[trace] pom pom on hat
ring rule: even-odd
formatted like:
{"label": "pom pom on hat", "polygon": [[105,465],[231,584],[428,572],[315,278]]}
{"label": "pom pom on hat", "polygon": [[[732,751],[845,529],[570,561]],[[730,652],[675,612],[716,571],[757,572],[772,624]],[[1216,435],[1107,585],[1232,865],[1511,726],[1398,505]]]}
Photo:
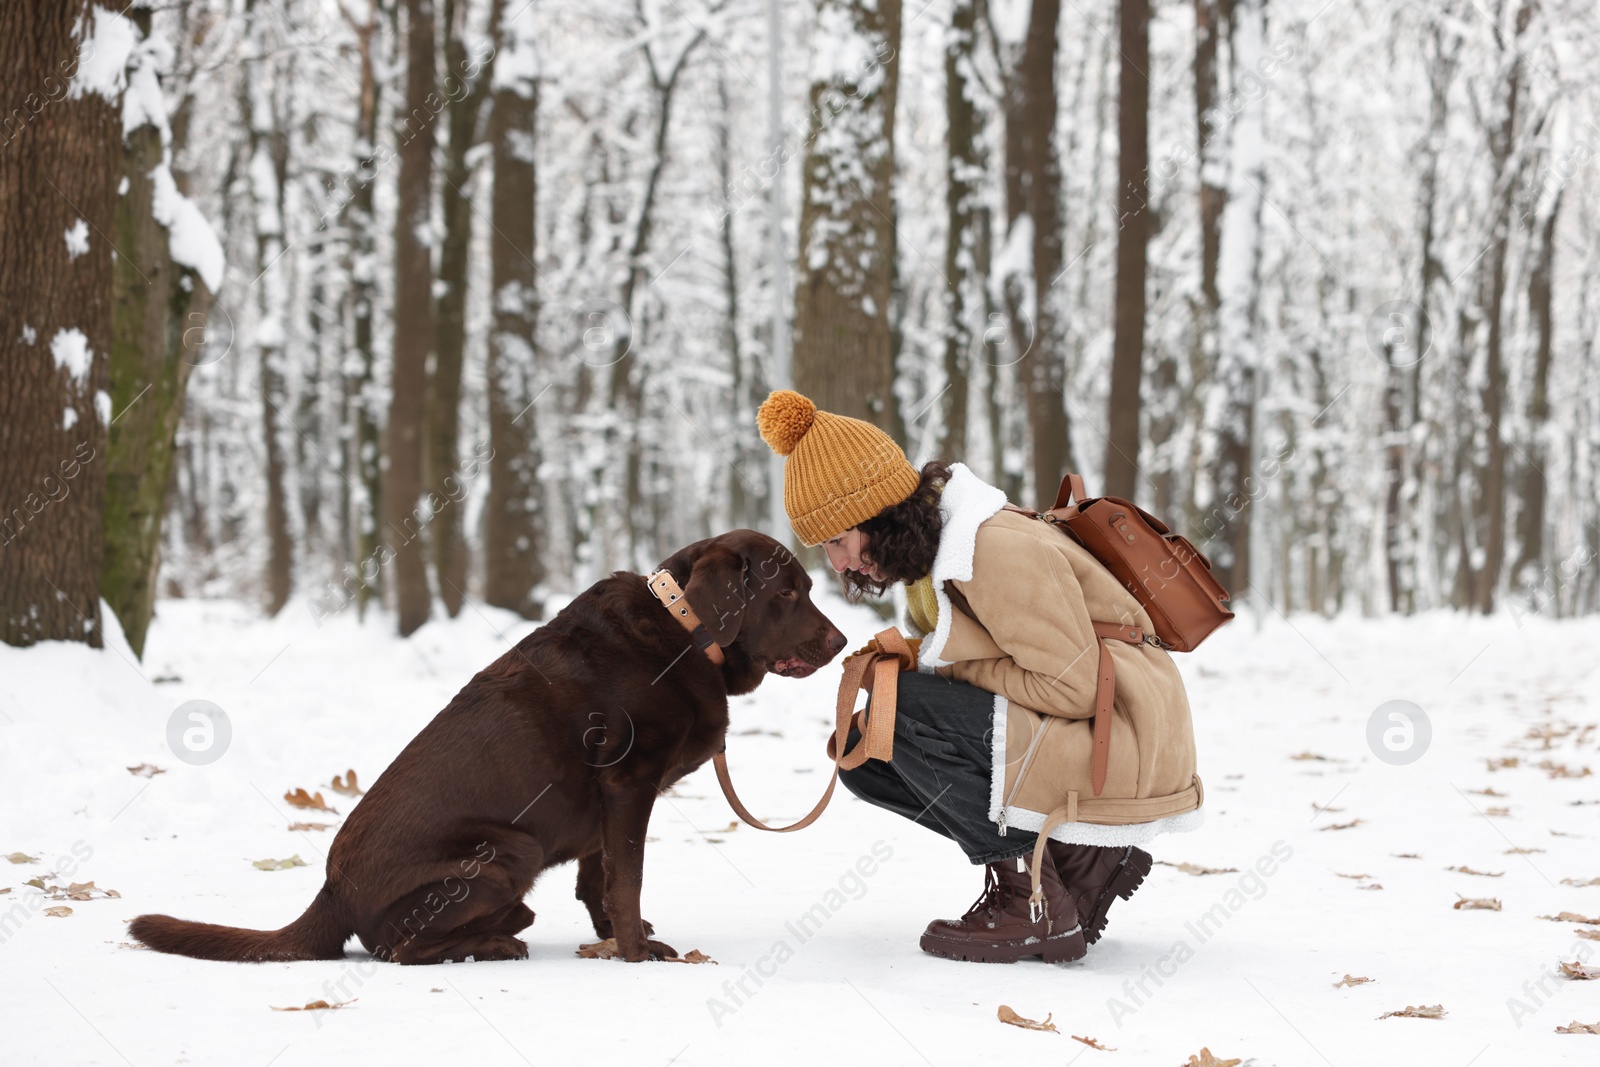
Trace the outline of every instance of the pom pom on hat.
{"label": "pom pom on hat", "polygon": [[757,420],[761,438],[780,456],[788,457],[813,424],[817,411],[814,402],[797,392],[785,389],[773,391],[759,409]]}

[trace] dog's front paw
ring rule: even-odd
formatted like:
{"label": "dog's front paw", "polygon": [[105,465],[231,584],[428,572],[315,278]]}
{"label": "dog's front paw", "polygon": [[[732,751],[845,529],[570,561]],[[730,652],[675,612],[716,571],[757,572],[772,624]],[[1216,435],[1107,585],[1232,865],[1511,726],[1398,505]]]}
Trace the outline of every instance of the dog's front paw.
{"label": "dog's front paw", "polygon": [[678,957],[677,951],[669,945],[657,940],[650,939],[645,942],[648,950],[648,955],[650,959],[658,961],[668,959],[674,959]]}

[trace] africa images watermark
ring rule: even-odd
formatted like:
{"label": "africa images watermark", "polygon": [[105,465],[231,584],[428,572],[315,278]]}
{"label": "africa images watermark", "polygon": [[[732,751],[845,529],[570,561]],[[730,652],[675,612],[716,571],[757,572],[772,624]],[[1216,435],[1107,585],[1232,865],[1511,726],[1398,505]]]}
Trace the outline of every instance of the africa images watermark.
{"label": "africa images watermark", "polygon": [[0,517],[0,547],[5,547],[17,540],[31,521],[39,516],[50,504],[59,502],[71,494],[70,484],[84,468],[96,458],[96,450],[87,441],[76,445],[74,456],[58,463],[59,476],[54,472],[45,475],[40,481],[38,491],[29,492],[20,506]]}
{"label": "africa images watermark", "polygon": [[1123,983],[1122,996],[1113,995],[1107,998],[1106,1005],[1112,1020],[1120,1029],[1125,1018],[1135,1014],[1153,998],[1152,983],[1157,990],[1194,956],[1197,948],[1214,938],[1228,922],[1251,902],[1261,900],[1269,890],[1269,881],[1295,854],[1292,846],[1280,839],[1257,859],[1252,869],[1245,871],[1217,902],[1195,919],[1185,923],[1184,928],[1188,936],[1179,938],[1164,955],[1143,967],[1138,979],[1128,979]]}
{"label": "africa images watermark", "polygon": [[10,941],[28,920],[42,911],[48,898],[45,891],[39,887],[46,882],[69,878],[76,873],[80,865],[89,861],[94,855],[94,848],[82,839],[71,845],[70,855],[60,855],[51,869],[41,876],[31,881],[28,887],[31,891],[23,893],[13,900],[9,909],[0,914],[0,947]]}
{"label": "africa images watermark", "polygon": [[767,952],[745,967],[738,978],[725,981],[722,990],[725,997],[709,996],[705,1002],[709,1015],[719,1030],[726,1019],[745,1006],[796,952],[796,948],[814,938],[828,922],[851,902],[860,900],[869,892],[868,880],[894,855],[892,846],[880,839],[871,845],[870,854],[863,854],[837,878],[836,885],[825,890],[820,900],[796,919],[785,924],[786,937],[779,937]]}

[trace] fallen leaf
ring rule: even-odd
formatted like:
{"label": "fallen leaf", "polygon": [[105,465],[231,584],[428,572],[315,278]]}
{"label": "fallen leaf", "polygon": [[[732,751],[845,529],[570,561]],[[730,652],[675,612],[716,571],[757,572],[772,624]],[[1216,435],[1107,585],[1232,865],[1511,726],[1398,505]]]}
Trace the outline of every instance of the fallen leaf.
{"label": "fallen leaf", "polygon": [[166,773],[164,769],[148,763],[141,763],[139,765],[127,768],[130,774],[141,777],[150,778],[157,774]]}
{"label": "fallen leaf", "polygon": [[[579,957],[587,959],[606,959],[621,958],[615,938],[609,938],[602,941],[580,945],[576,952]],[[692,950],[683,957],[667,957],[662,962],[690,963],[694,964],[709,963],[716,964],[716,962],[699,950]]]}
{"label": "fallen leaf", "polygon": [[1458,873],[1471,875],[1497,878],[1503,876],[1504,872],[1489,872],[1479,871],[1463,865],[1461,866],[1455,866],[1446,868],[1446,870]]}
{"label": "fallen leaf", "polygon": [[1155,861],[1156,864],[1172,867],[1184,873],[1194,876],[1199,876],[1232,873],[1238,873],[1238,868],[1217,868],[1183,862],[1179,863],[1172,863],[1165,861]]}
{"label": "fallen leaf", "polygon": [[1357,887],[1358,889],[1365,890],[1381,890],[1384,888],[1381,883],[1371,882]]}
{"label": "fallen leaf", "polygon": [[1399,1017],[1437,1019],[1442,1019],[1448,1012],[1440,1005],[1418,1007],[1408,1006],[1403,1010],[1387,1012],[1379,1016],[1379,1020],[1391,1017]]}
{"label": "fallen leaf", "polygon": [[1586,965],[1580,961],[1560,962],[1561,971],[1570,979],[1577,980],[1591,980],[1600,979],[1600,966]]}
{"label": "fallen leaf", "polygon": [[443,987],[431,987],[430,992],[436,993],[440,993],[444,992]]}
{"label": "fallen leaf", "polygon": [[1320,813],[1342,813],[1346,809],[1337,807],[1320,805],[1313,801],[1312,806],[1314,810]]}
{"label": "fallen leaf", "polygon": [[1519,757],[1500,757],[1486,760],[1489,770],[1494,771],[1500,769],[1506,769],[1518,767],[1520,761]]}
{"label": "fallen leaf", "polygon": [[296,867],[302,867],[309,866],[296,854],[291,857],[279,860],[270,858],[254,861],[252,865],[259,870],[268,871],[284,870]]}
{"label": "fallen leaf", "polygon": [[1559,1034],[1583,1034],[1600,1035],[1600,1023],[1588,1024],[1579,1023],[1575,1020],[1566,1027],[1556,1027],[1555,1032]]}
{"label": "fallen leaf", "polygon": [[1342,980],[1334,984],[1334,988],[1351,987],[1372,982],[1375,981],[1369,977],[1355,977],[1347,973]]}
{"label": "fallen leaf", "polygon": [[1492,787],[1487,787],[1479,790],[1470,790],[1469,792],[1473,794],[1491,797],[1503,798],[1509,795],[1497,791]]}
{"label": "fallen leaf", "polygon": [[32,879],[27,880],[22,884],[37,888],[41,890],[46,890],[47,886],[42,879],[37,877]]}
{"label": "fallen leaf", "polygon": [[1555,915],[1541,915],[1536,918],[1561,922],[1571,922],[1594,925],[1600,925],[1600,917],[1590,918],[1574,912],[1563,911]]}
{"label": "fallen leaf", "polygon": [[35,878],[24,883],[42,890],[48,900],[69,900],[79,902],[89,901],[97,898],[102,899],[120,898],[120,892],[98,888],[93,881],[81,883],[71,883],[66,886],[45,883],[42,879]]}
{"label": "fallen leaf", "polygon": [[[1545,850],[1538,848],[1515,847],[1507,850],[1506,849],[1504,854],[1509,854],[1524,855],[1538,853],[1543,853]],[[1596,884],[1600,884],[1600,879],[1595,879]]]}
{"label": "fallen leaf", "polygon": [[355,770],[347,770],[344,780],[338,775],[334,775],[330,788],[337,793],[347,796],[354,797],[362,795],[363,791],[359,787]]}
{"label": "fallen leaf", "polygon": [[1391,854],[1394,858],[1417,859],[1423,858],[1420,854],[1414,853],[1398,853],[1396,854]]}
{"label": "fallen leaf", "polygon": [[331,1003],[321,999],[310,1002],[302,1006],[281,1007],[271,1006],[271,1010],[288,1012],[293,1011],[336,1010],[352,1005],[358,998],[352,998],[345,1001]]}
{"label": "fallen leaf", "polygon": [[1189,1060],[1181,1067],[1237,1067],[1242,1061],[1238,1058],[1223,1060],[1217,1059],[1208,1048],[1203,1047],[1199,1054],[1190,1056]]}
{"label": "fallen leaf", "polygon": [[38,862],[38,857],[28,855],[19,851],[10,854],[6,857],[12,864],[25,864]]}
{"label": "fallen leaf", "polygon": [[731,820],[727,825],[719,831],[714,832],[727,833],[738,830],[740,823],[736,820]]}
{"label": "fallen leaf", "polygon": [[1458,894],[1458,899],[1452,907],[1457,910],[1489,910],[1498,911],[1502,910],[1501,900],[1494,898],[1466,898]]}
{"label": "fallen leaf", "polygon": [[1362,880],[1370,878],[1370,875],[1364,874],[1350,874],[1335,872],[1338,877],[1355,880]]}
{"label": "fallen leaf", "polygon": [[300,788],[289,791],[284,794],[285,801],[294,807],[306,809],[326,811],[337,815],[337,810],[327,805],[320,791],[314,794],[308,794],[304,788]]}
{"label": "fallen leaf", "polygon": [[1357,818],[1346,823],[1332,824],[1319,828],[1321,831],[1340,830],[1352,828],[1363,823],[1365,819]]}
{"label": "fallen leaf", "polygon": [[1484,809],[1484,814],[1493,817],[1504,817],[1510,815],[1511,809],[1507,806],[1491,806]]}
{"label": "fallen leaf", "polygon": [[1589,940],[1600,941],[1600,930],[1579,929],[1575,931],[1578,937]]}
{"label": "fallen leaf", "polygon": [[307,822],[296,822],[290,824],[288,828],[291,831],[322,831],[330,828],[332,824],[327,823]]}
{"label": "fallen leaf", "polygon": [[1292,760],[1301,761],[1329,761],[1329,757],[1307,751],[1303,751],[1288,757]]}
{"label": "fallen leaf", "polygon": [[1590,767],[1585,766],[1576,772],[1565,764],[1556,763],[1550,760],[1543,760],[1537,766],[1541,769],[1546,771],[1549,778],[1553,779],[1564,778],[1583,778],[1588,777],[1593,773]]}
{"label": "fallen leaf", "polygon": [[70,906],[54,906],[43,909],[43,914],[50,917],[66,917],[73,914],[73,910]]}
{"label": "fallen leaf", "polygon": [[1566,885],[1577,887],[1600,886],[1600,876],[1586,880],[1582,880],[1574,878],[1563,879],[1562,883]]}
{"label": "fallen leaf", "polygon": [[1094,1049],[1105,1051],[1117,1051],[1117,1049],[1105,1046],[1093,1038],[1075,1035],[1071,1035],[1073,1040],[1078,1041]]}
{"label": "fallen leaf", "polygon": [[12,892],[12,887],[5,887],[0,889],[0,895],[8,894]]}
{"label": "fallen leaf", "polygon": [[997,1012],[997,1017],[1000,1022],[1022,1028],[1031,1030],[1053,1032],[1059,1033],[1057,1027],[1051,1022],[1052,1014],[1047,1014],[1046,1018],[1042,1023],[1019,1015],[1007,1005],[1000,1005]]}
{"label": "fallen leaf", "polygon": [[1572,833],[1551,829],[1549,832],[1552,836],[1571,837],[1580,836]]}

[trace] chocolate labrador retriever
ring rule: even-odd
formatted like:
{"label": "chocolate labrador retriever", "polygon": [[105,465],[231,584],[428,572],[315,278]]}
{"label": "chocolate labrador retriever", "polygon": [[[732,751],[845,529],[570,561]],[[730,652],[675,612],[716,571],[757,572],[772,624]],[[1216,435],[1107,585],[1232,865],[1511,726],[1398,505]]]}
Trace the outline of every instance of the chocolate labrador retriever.
{"label": "chocolate labrador retriever", "polygon": [[809,600],[811,581],[797,560],[778,542],[753,530],[739,530],[689,545],[663,563],[723,653],[720,667],[635,573],[618,572],[600,581],[471,680],[392,762],[353,810],[330,846],[325,884],[303,915],[277,931],[256,931],[143,914],[132,922],[129,934],[156,950],[218,961],[339,959],[352,932],[376,958],[408,964],[526,958],[528,946],[515,936],[535,919],[523,900],[542,870],[577,859],[577,890],[601,938],[615,937],[620,955],[631,961],[677,955],[641,918],[639,905],[646,830],[656,795],[721,750],[728,725],[727,697],[752,691],[768,673],[803,678],[835,657],[847,640]]}

